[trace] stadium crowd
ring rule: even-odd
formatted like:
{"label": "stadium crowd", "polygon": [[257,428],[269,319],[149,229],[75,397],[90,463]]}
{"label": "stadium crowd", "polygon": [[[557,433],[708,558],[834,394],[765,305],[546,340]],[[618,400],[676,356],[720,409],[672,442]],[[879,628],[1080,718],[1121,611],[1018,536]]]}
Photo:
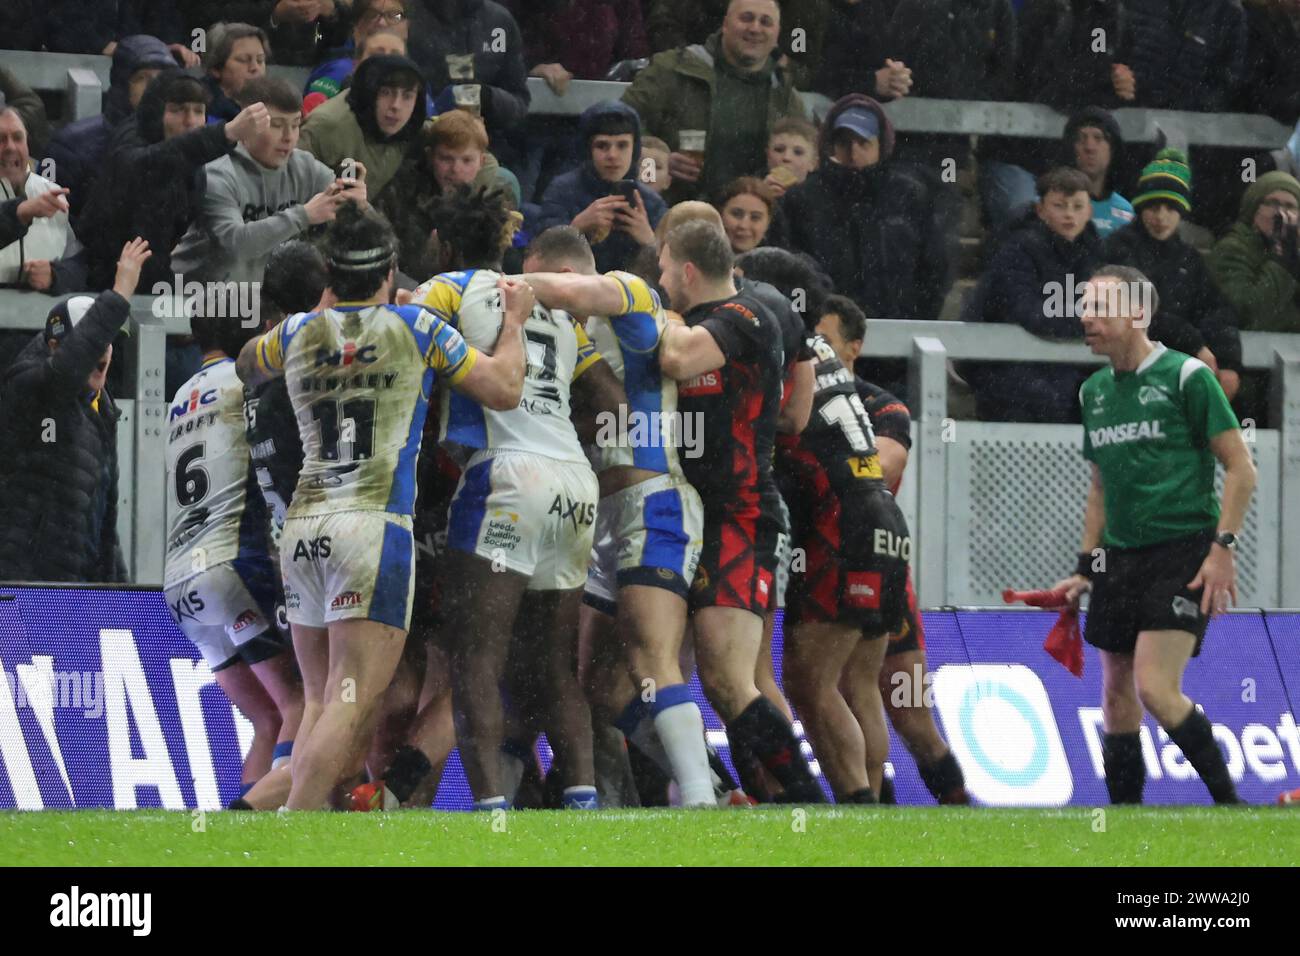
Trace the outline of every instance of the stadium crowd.
{"label": "stadium crowd", "polygon": [[[894,500],[910,447],[907,383],[896,364],[871,360],[866,318],[1013,323],[1047,339],[1083,340],[1079,312],[1052,299],[1113,267],[1136,267],[1159,295],[1149,339],[1200,361],[1237,413],[1267,420],[1263,384],[1243,369],[1239,330],[1300,331],[1300,5],[1298,0],[333,0],[11,0],[0,13],[3,47],[112,56],[102,114],[51,130],[41,98],[0,67],[0,285],[66,295],[41,334],[12,342],[0,373],[0,477],[15,488],[0,514],[0,580],[123,581],[117,546],[112,344],[127,322],[127,297],[195,280],[219,291],[196,302],[192,336],[169,343],[168,605],[256,731],[241,808],[426,805],[457,741],[479,807],[820,800],[791,726],[793,702],[838,801],[888,800],[886,716],[895,723],[937,801],[966,802],[961,770],[926,709],[891,704],[891,677],[924,669],[924,641],[906,569],[912,542]],[[955,370],[980,420],[1078,423],[1086,368],[973,362]],[[1125,106],[1268,114],[1296,134],[1266,153],[1126,143],[1112,111]],[[1058,141],[897,132],[882,104],[906,97],[1046,103],[1066,116]],[[531,75],[562,96],[574,79],[630,80],[621,100],[593,104],[574,122],[529,114]],[[701,717],[685,686],[695,668],[727,731],[739,782],[705,745]],[[772,675],[771,611],[785,608],[785,698]],[[312,68],[303,90],[268,72],[270,63]],[[628,415],[653,413],[652,442],[629,439]],[[533,746],[544,731],[556,760],[542,781]],[[798,91],[818,91],[834,103],[817,122]],[[703,430],[699,457],[686,444],[694,420]],[[614,416],[620,440],[598,432]]]}

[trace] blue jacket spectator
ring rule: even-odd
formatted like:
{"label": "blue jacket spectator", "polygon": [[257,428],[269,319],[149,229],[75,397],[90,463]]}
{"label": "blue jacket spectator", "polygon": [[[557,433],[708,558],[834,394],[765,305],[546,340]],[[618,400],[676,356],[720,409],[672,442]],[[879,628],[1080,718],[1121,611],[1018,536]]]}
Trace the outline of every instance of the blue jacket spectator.
{"label": "blue jacket spectator", "polygon": [[[585,233],[590,241],[598,270],[628,269],[642,247],[654,244],[653,230],[667,210],[665,202],[652,188],[636,179],[641,163],[641,129],[639,117],[633,109],[618,101],[607,101],[591,106],[581,114],[579,131],[588,156],[581,166],[552,180],[542,198],[542,210],[533,231],[536,235],[555,225],[572,225]],[[593,204],[633,187],[646,211],[649,232],[646,236],[644,226],[632,224],[624,206],[614,203],[614,219],[606,222],[604,215],[592,212]],[[631,141],[627,161],[621,158],[629,136]]]}
{"label": "blue jacket spectator", "polygon": [[154,36],[135,35],[122,38],[114,53],[110,76],[110,87],[104,97],[103,112],[99,115],[78,120],[63,127],[50,139],[45,156],[54,163],[54,179],[70,190],[68,198],[74,223],[84,207],[98,177],[113,132],[132,115],[150,81],[161,71],[175,69],[177,65],[166,45]]}

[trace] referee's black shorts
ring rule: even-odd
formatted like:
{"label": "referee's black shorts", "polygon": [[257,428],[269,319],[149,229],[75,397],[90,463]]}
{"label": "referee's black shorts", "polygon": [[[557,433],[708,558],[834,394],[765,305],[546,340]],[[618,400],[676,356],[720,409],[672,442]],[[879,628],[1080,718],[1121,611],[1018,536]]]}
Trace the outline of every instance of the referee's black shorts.
{"label": "referee's black shorts", "polygon": [[1199,654],[1209,618],[1201,613],[1202,588],[1191,589],[1187,586],[1196,576],[1213,542],[1215,532],[1212,528],[1203,532],[1151,546],[1131,549],[1107,548],[1105,571],[1094,574],[1085,631],[1086,641],[1101,650],[1116,653],[1133,653],[1140,631],[1175,630],[1191,633],[1196,641],[1193,657]]}

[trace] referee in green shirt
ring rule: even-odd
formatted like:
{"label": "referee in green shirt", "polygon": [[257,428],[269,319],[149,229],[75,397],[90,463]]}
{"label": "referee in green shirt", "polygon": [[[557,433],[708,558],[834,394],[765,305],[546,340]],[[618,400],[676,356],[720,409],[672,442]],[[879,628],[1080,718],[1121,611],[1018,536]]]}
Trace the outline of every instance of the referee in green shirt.
{"label": "referee in green shirt", "polygon": [[[1139,733],[1144,708],[1154,716],[1202,778],[1216,803],[1240,802],[1207,718],[1182,691],[1182,676],[1190,658],[1198,654],[1209,618],[1236,600],[1235,550],[1239,531],[1256,482],[1256,472],[1234,414],[1213,373],[1199,360],[1152,342],[1146,332],[1159,304],[1154,286],[1138,269],[1107,265],[1095,273],[1084,291],[1082,318],[1086,344],[1110,361],[1080,388],[1084,437],[1083,455],[1093,464],[1077,572],[1056,586],[1068,588],[1071,602],[1092,590],[1085,639],[1099,649],[1103,668],[1104,767],[1111,803],[1141,803],[1146,774]],[[1221,504],[1213,493],[1216,458],[1227,471]]]}

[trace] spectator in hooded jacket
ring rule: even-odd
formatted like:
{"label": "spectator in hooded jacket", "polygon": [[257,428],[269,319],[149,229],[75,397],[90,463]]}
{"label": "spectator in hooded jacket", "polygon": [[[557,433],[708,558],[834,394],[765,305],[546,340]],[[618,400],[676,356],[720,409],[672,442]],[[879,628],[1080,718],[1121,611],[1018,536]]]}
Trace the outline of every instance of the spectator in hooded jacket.
{"label": "spectator in hooded jacket", "polygon": [[117,408],[105,386],[113,352],[112,341],[130,316],[130,302],[149,252],[147,244],[137,238],[121,248],[112,287],[95,298],[80,295],[60,302],[51,311],[44,327],[0,376],[0,472],[0,581],[123,582],[128,578],[117,536]]}
{"label": "spectator in hooded jacket", "polygon": [[408,15],[410,22],[409,55],[421,68],[435,94],[435,111],[440,113],[457,106],[455,87],[478,86],[480,113],[495,144],[499,144],[503,135],[525,121],[530,103],[524,54],[524,41],[514,17],[505,8],[491,0],[410,0]]}
{"label": "spectator in hooded jacket", "polygon": [[894,129],[878,102],[861,95],[849,95],[836,102],[828,114],[820,137],[821,166],[802,183],[791,187],[779,201],[768,243],[808,254],[832,277],[836,291],[855,300],[869,315],[903,319],[936,319],[949,286],[947,248],[935,211],[933,199],[921,181],[893,161]]}
{"label": "spectator in hooded jacket", "polygon": [[1300,243],[1296,240],[1300,223],[1300,180],[1279,171],[1273,171],[1262,176],[1248,188],[1242,200],[1238,221],[1213,247],[1207,263],[1224,296],[1236,310],[1242,328],[1257,331],[1300,333]]}
{"label": "spectator in hooded jacket", "polygon": [[126,120],[133,115],[147,86],[160,72],[177,69],[177,64],[167,46],[155,36],[134,35],[121,38],[113,55],[109,89],[105,95],[102,114],[75,121],[61,128],[49,141],[45,156],[54,163],[54,176],[71,191],[69,198],[74,224],[84,207],[102,168],[113,133]]}
{"label": "spectator in hooded jacket", "polygon": [[[626,90],[621,100],[639,113],[643,132],[662,138],[671,147],[670,170],[674,183],[667,196],[671,205],[686,199],[714,196],[727,183],[741,175],[765,175],[765,151],[773,124],[784,116],[807,117],[787,72],[779,66],[777,45],[781,24],[781,11],[776,0],[731,0],[720,31],[698,44],[657,54]],[[681,133],[688,130],[705,132],[704,162],[681,151]]]}
{"label": "spectator in hooded jacket", "polygon": [[1101,239],[1134,221],[1133,205],[1115,189],[1122,180],[1125,160],[1123,139],[1117,122],[1109,112],[1098,108],[1087,108],[1072,116],[1067,122],[1063,137],[1064,163],[1082,171],[1089,179],[1093,213],[1092,221]]}
{"label": "spectator in hooded jacket", "polygon": [[301,120],[301,100],[296,89],[282,78],[260,77],[247,83],[240,96],[265,106],[267,125],[204,168],[206,187],[195,219],[172,253],[172,267],[189,280],[259,282],[274,248],[315,226],[333,221],[341,203],[352,201],[364,206],[368,198],[362,169],[356,169],[357,178],[340,177],[305,150],[298,149]]}
{"label": "spectator in hooded jacket", "polygon": [[403,160],[413,149],[424,120],[424,79],[417,65],[405,56],[380,55],[369,57],[358,66],[350,87],[339,96],[320,105],[303,123],[299,147],[311,153],[324,164],[341,173],[346,160],[364,165],[367,190],[377,196],[395,175]]}
{"label": "spectator in hooded jacket", "polygon": [[1160,306],[1147,332],[1150,338],[1176,350],[1199,358],[1214,371],[1229,401],[1235,397],[1241,384],[1241,346],[1236,314],[1221,294],[1199,252],[1180,237],[1178,230],[1182,217],[1191,213],[1192,178],[1184,154],[1176,149],[1164,149],[1143,169],[1133,203],[1138,219],[1104,239],[1102,257],[1106,263],[1136,267],[1155,284]]}
{"label": "spectator in hooded jacket", "polygon": [[1118,98],[1128,106],[1193,111],[1215,112],[1230,110],[1245,76],[1247,35],[1244,12],[1238,0],[1124,0],[1120,21],[1120,42],[1112,69],[1112,84]]}
{"label": "spectator in hooded jacket", "polygon": [[238,98],[243,86],[249,81],[264,75],[271,56],[270,41],[264,29],[246,23],[221,23],[211,29],[208,36],[208,50],[203,59],[205,73],[204,82],[210,96],[208,115],[210,122],[232,119],[240,110]]}
{"label": "spectator in hooded jacket", "polygon": [[146,89],[134,116],[123,123],[115,133],[104,168],[77,227],[79,236],[88,251],[90,289],[109,284],[124,237],[145,237],[153,251],[142,275],[147,288],[174,281],[169,252],[199,213],[202,190],[201,167],[233,150],[238,140],[252,136],[267,123],[265,108],[247,109],[228,122],[206,125],[206,90],[196,78],[171,70],[155,78]]}
{"label": "spectator in hooded jacket", "polygon": [[[308,115],[319,104],[337,95],[347,84],[355,68],[365,56],[368,42],[373,36],[384,35],[393,38],[382,44],[383,48],[371,53],[397,53],[406,56],[409,33],[409,21],[406,14],[407,0],[357,0],[351,9],[352,31],[343,48],[315,67],[309,76],[304,92],[304,115]],[[400,49],[396,48],[395,40],[400,40]]]}
{"label": "spectator in hooded jacket", "polygon": [[[32,221],[22,239],[0,247],[0,286],[19,287],[59,295],[85,288],[85,265],[80,244],[70,228],[67,212],[61,211],[52,216]],[[23,120],[15,109],[0,103],[0,202],[14,199],[27,200],[59,189],[59,184],[32,172]]]}
{"label": "spectator in hooded jacket", "polygon": [[[346,69],[337,74],[337,81],[332,75],[325,75],[307,84],[303,102],[304,121],[316,108],[347,88],[351,83],[356,68],[370,56],[387,55],[405,57],[407,53],[407,45],[404,37],[390,30],[381,30],[367,35],[355,49],[355,58],[350,56],[339,62],[346,62]],[[423,116],[432,113],[432,98],[426,94]],[[326,95],[325,90],[334,90]]]}
{"label": "spectator in hooded jacket", "polygon": [[628,268],[642,248],[655,245],[654,230],[667,208],[662,197],[640,179],[642,126],[635,111],[619,101],[606,101],[585,109],[580,119],[580,134],[587,147],[587,159],[579,168],[552,180],[542,198],[542,208],[534,232],[539,233],[555,225],[571,225],[589,239],[599,273]]}
{"label": "spectator in hooded jacket", "polygon": [[[1083,335],[1076,305],[1076,294],[1101,264],[1100,241],[1091,220],[1090,181],[1081,170],[1060,166],[1043,175],[1039,182],[1039,201],[1000,246],[963,308],[963,321],[1017,324],[1036,335],[1056,339],[1078,339]],[[1078,422],[1078,391],[1084,376],[1078,368],[1060,364],[1021,363],[1013,366],[972,364],[963,371],[975,393],[979,418],[987,421]]]}

